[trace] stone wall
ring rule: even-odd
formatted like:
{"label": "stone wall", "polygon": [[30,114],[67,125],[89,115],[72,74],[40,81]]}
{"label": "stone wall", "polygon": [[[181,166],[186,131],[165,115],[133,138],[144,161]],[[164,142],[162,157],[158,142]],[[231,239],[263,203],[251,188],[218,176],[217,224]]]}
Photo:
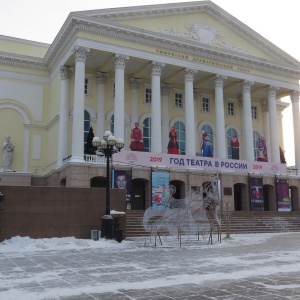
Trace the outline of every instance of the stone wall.
{"label": "stone wall", "polygon": [[[99,188],[77,188],[55,187],[24,187],[0,186],[0,191],[5,197],[5,201],[0,203],[0,208],[4,208],[0,213],[0,241],[16,236],[28,236],[32,238],[40,238],[63,237],[73,236],[77,238],[88,239],[91,235],[91,230],[101,230],[101,218],[104,214],[105,210],[105,197],[106,193],[105,189]],[[110,196],[110,206],[111,210],[121,211],[125,212],[126,208],[126,201],[125,199],[126,191],[121,189],[111,189]],[[126,217],[120,218],[121,228],[126,236],[125,227],[126,221]]]}

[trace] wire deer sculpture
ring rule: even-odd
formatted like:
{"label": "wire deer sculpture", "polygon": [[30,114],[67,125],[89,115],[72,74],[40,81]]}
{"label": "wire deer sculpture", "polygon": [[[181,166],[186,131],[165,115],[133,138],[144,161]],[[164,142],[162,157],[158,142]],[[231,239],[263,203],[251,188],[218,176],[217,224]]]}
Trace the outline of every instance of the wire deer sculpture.
{"label": "wire deer sculpture", "polygon": [[154,235],[155,239],[155,246],[157,237],[162,245],[161,236],[171,236],[178,240],[181,243],[183,237],[189,238],[194,235],[198,235],[198,241],[201,234],[203,237],[208,236],[208,243],[212,244],[213,235],[217,234],[218,241],[221,242],[221,229],[220,202],[218,188],[218,177],[216,174],[210,182],[206,182],[202,187],[197,186],[195,190],[190,190],[183,199],[174,199],[172,195],[175,193],[176,189],[172,185],[168,187],[168,198],[163,207],[151,207],[146,210],[143,217],[143,224],[145,231],[150,233],[150,240]]}

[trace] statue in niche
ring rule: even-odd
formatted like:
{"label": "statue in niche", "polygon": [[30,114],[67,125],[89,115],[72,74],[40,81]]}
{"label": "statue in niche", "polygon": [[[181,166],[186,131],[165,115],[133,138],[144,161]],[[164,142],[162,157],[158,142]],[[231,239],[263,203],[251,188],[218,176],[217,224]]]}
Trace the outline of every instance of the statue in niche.
{"label": "statue in niche", "polygon": [[11,164],[13,159],[13,155],[14,147],[10,139],[11,139],[9,135],[8,134],[5,138],[3,145],[3,149],[2,164],[2,168],[0,171],[3,172],[12,172],[11,168]]}

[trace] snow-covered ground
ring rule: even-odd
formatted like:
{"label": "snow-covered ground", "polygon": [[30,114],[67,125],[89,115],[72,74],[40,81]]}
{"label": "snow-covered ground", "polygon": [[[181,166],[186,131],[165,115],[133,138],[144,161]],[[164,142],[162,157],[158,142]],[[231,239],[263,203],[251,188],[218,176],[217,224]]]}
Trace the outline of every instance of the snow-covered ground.
{"label": "snow-covered ground", "polygon": [[[14,237],[0,243],[0,300],[73,299],[144,299],[140,297],[128,297],[130,291],[157,292],[157,288],[175,287],[181,285],[211,286],[217,282],[243,280],[253,278],[270,278],[277,276],[291,276],[290,282],[285,282],[283,286],[276,284],[258,283],[272,293],[279,293],[283,289],[300,290],[300,237],[300,233],[277,233],[275,234],[260,234],[232,235],[230,239],[222,239],[222,243],[214,241],[213,245],[208,245],[205,241],[193,239],[184,240],[181,247],[174,239],[164,240],[162,246],[157,240],[157,245],[146,243],[144,238],[125,240],[120,243],[115,241],[102,239],[98,241],[77,239],[72,238],[31,239],[27,237]],[[113,297],[109,298],[101,297],[107,293],[117,293],[125,298]],[[298,298],[280,298],[283,299],[300,299],[300,294]],[[153,295],[146,299],[157,299]]]}

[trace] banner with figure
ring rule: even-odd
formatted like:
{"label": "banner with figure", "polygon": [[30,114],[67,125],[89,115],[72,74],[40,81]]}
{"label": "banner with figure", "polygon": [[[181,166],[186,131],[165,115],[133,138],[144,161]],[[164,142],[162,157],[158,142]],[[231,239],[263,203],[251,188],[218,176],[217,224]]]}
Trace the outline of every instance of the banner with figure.
{"label": "banner with figure", "polygon": [[250,210],[253,211],[264,211],[264,207],[263,188],[263,178],[254,178],[250,177],[249,179],[250,195]]}
{"label": "banner with figure", "polygon": [[126,189],[126,202],[130,202],[131,201],[132,183],[131,185],[132,179],[132,174],[131,170],[113,170],[112,173],[112,188],[115,188]]}
{"label": "banner with figure", "polygon": [[291,204],[289,192],[289,184],[287,179],[276,179],[276,189],[277,199],[278,211],[291,211]]}
{"label": "banner with figure", "polygon": [[169,191],[168,193],[169,187],[170,176],[169,172],[152,172],[152,206],[164,208],[167,207],[167,203],[169,199]]}

